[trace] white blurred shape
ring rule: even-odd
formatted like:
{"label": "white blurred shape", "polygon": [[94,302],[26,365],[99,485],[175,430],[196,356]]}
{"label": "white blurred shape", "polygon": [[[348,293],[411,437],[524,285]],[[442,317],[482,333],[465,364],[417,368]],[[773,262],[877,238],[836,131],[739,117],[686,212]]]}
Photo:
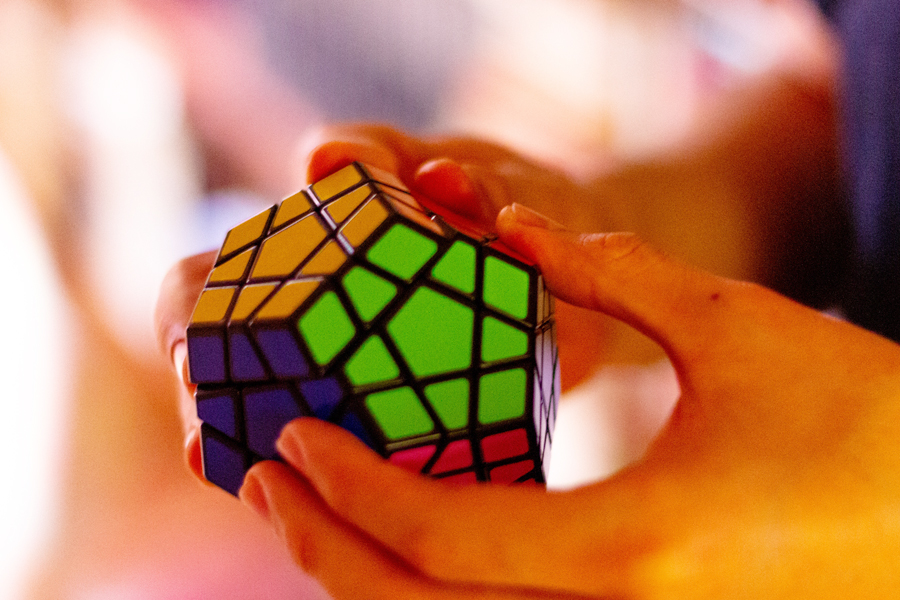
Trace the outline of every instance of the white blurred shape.
{"label": "white blurred shape", "polygon": [[84,25],[74,31],[67,57],[69,93],[67,109],[77,124],[89,132],[97,144],[112,144],[135,148],[148,144],[163,144],[177,132],[183,116],[180,88],[167,63],[162,56],[137,35],[123,28],[92,23]]}
{"label": "white blurred shape", "polygon": [[547,486],[552,489],[568,489],[596,482],[613,474],[625,466],[639,459],[669,418],[680,393],[680,389],[675,372],[667,360],[655,364],[643,366],[618,365],[605,367],[590,379],[564,395],[560,404],[553,440],[553,449]]}
{"label": "white blurred shape", "polygon": [[676,9],[663,3],[628,3],[591,0],[473,0],[482,24],[478,57],[461,83],[447,117],[456,127],[514,147],[578,174],[592,173],[611,152],[618,156],[634,155],[655,149],[681,134],[696,98],[689,74],[691,54],[685,30],[679,24]]}
{"label": "white blurred shape", "polygon": [[3,335],[0,347],[0,372],[3,432],[0,436],[0,456],[4,456],[3,499],[0,503],[0,598],[19,599],[33,564],[56,522],[60,455],[64,421],[69,414],[63,390],[68,370],[64,351],[69,330],[66,325],[63,297],[47,247],[31,212],[27,196],[8,161],[0,148],[0,271],[4,281],[0,295],[0,313],[3,317]]}
{"label": "white blurred shape", "polygon": [[139,352],[154,351],[151,315],[160,283],[166,271],[182,252],[190,204],[198,196],[199,184],[194,152],[185,126],[182,92],[178,79],[155,41],[135,24],[112,15],[74,26],[68,44],[63,71],[65,109],[79,136],[85,176],[83,196],[87,214],[86,234],[92,287],[109,320],[126,345]]}

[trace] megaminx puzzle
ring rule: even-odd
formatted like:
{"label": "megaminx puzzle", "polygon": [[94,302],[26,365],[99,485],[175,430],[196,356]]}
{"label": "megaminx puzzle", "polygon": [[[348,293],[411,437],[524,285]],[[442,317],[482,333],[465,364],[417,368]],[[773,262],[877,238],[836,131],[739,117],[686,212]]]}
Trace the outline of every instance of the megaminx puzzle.
{"label": "megaminx puzzle", "polygon": [[538,271],[463,220],[426,211],[394,176],[356,162],[235,227],[227,234],[187,330],[189,375],[197,387],[196,398],[205,478],[235,495],[249,466],[262,459],[279,459],[274,444],[283,426],[295,417],[314,416],[341,425],[393,463],[450,481],[545,482],[559,387],[559,376],[552,300]]}

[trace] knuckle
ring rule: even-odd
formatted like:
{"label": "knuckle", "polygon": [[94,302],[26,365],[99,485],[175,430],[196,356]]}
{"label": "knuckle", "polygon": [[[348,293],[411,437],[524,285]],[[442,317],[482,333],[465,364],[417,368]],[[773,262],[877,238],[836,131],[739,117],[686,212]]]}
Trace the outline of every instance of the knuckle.
{"label": "knuckle", "polygon": [[605,556],[593,558],[599,564],[614,565],[616,580],[612,587],[617,597],[625,597],[637,600],[663,600],[674,597],[682,597],[683,591],[692,589],[691,578],[688,572],[691,568],[686,563],[686,557],[683,552],[673,548],[656,547],[652,548],[629,548],[616,557]]}
{"label": "knuckle", "polygon": [[175,263],[166,276],[165,284],[175,286],[180,289],[186,286],[193,285],[200,281],[201,283],[205,281],[206,277],[211,269],[216,255],[216,251],[186,257]]}
{"label": "knuckle", "polygon": [[192,271],[192,259],[195,257],[186,257],[180,259],[169,268],[162,281],[162,288],[166,289],[170,288],[177,289],[181,287],[190,279],[190,275]]}
{"label": "knuckle", "polygon": [[323,125],[312,128],[303,134],[295,145],[293,153],[293,161],[301,170],[305,170],[309,164],[315,161],[341,155],[346,149],[353,137],[345,128],[336,126]]}
{"label": "knuckle", "polygon": [[293,525],[288,525],[285,529],[283,534],[293,562],[305,572],[314,576],[321,573],[323,562],[323,553],[315,537],[306,528]]}
{"label": "knuckle", "polygon": [[627,232],[614,232],[586,236],[585,244],[602,253],[605,258],[612,260],[621,260],[638,253],[649,252],[649,247],[645,241],[635,233]]}

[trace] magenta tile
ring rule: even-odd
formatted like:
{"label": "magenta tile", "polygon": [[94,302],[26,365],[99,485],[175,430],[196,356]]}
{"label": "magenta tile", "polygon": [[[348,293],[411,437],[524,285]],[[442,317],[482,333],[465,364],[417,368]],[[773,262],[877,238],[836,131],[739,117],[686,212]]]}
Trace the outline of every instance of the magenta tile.
{"label": "magenta tile", "polygon": [[400,451],[393,453],[389,458],[389,462],[406,469],[415,472],[421,472],[424,467],[433,455],[436,449],[435,445],[428,445],[426,446],[418,447]]}
{"label": "magenta tile", "polygon": [[481,444],[483,456],[485,462],[494,462],[528,453],[529,449],[528,437],[525,430],[520,428],[514,430],[488,436],[482,439]]}
{"label": "magenta tile", "polygon": [[446,482],[457,484],[471,484],[479,482],[475,473],[470,471],[442,478],[439,480]]}
{"label": "magenta tile", "polygon": [[432,468],[431,473],[441,473],[466,468],[471,466],[473,462],[471,447],[468,440],[458,440],[448,444],[435,464]]}
{"label": "magenta tile", "polygon": [[521,461],[491,469],[489,478],[492,483],[508,484],[513,483],[522,477],[528,474],[534,469],[534,465],[532,461]]}

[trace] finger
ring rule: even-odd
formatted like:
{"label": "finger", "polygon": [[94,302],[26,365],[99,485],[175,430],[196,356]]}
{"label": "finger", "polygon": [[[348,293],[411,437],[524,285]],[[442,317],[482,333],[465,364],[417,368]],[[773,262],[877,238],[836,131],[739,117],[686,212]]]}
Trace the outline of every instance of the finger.
{"label": "finger", "polygon": [[312,149],[306,157],[306,164],[301,172],[306,173],[306,184],[321,180],[325,177],[356,161],[361,162],[394,173],[399,170],[399,162],[396,156],[386,148],[371,144],[347,141],[328,141]]}
{"label": "finger", "polygon": [[646,522],[659,522],[649,517],[648,498],[634,493],[631,486],[614,484],[596,497],[581,493],[549,494],[539,488],[483,485],[452,485],[413,474],[382,460],[345,431],[327,423],[308,418],[293,421],[283,431],[278,444],[280,454],[310,482],[329,509],[389,549],[413,569],[435,579],[450,582],[476,582],[488,585],[534,588],[584,594],[617,592],[630,580],[628,563],[640,559],[636,548],[649,548]]}
{"label": "finger", "polygon": [[186,441],[184,457],[189,468],[198,478],[203,479],[199,445],[199,432],[200,422],[197,416],[194,398],[195,387],[190,382],[187,374],[186,355],[187,357],[186,330],[196,303],[216,257],[217,252],[213,251],[184,259],[175,265],[164,278],[155,312],[155,323],[158,340],[161,348],[170,358],[177,374],[183,384],[179,391],[179,411]]}
{"label": "finger", "polygon": [[389,128],[358,126],[352,129],[330,128],[321,130],[311,135],[302,145],[307,148],[301,169],[306,174],[307,182],[318,180],[356,161],[396,174],[427,208],[441,215],[452,225],[477,238],[492,232],[497,213],[501,207],[509,203],[509,196],[501,180],[484,169],[474,165],[462,164],[448,158],[428,159],[431,154],[442,149],[443,142],[429,142],[412,138]]}
{"label": "finger", "polygon": [[286,545],[295,563],[306,572],[318,579],[335,598],[402,598],[401,581],[409,577],[399,564],[358,531],[333,515],[306,482],[280,463],[265,461],[254,466],[247,474],[239,494],[242,501],[270,523]]}
{"label": "finger", "polygon": [[429,205],[429,207],[443,215],[448,211],[474,222],[477,228],[486,231],[492,231],[499,209],[513,201],[501,179],[491,176],[491,172],[474,165],[461,163],[449,158],[439,158],[425,162],[419,167],[415,175],[415,189],[440,208]]}
{"label": "finger", "polygon": [[[175,357],[175,349],[184,343],[186,330],[195,306],[217,255],[215,250],[181,260],[168,272],[163,281],[155,312],[155,324],[158,342],[162,350],[172,361],[180,377],[185,353]],[[176,358],[180,358],[181,362],[175,363]]]}
{"label": "finger", "polygon": [[630,233],[580,234],[571,233],[537,213],[520,205],[513,205],[502,210],[497,221],[497,230],[502,242],[537,263],[552,292],[565,302],[606,313],[631,325],[663,346],[673,360],[684,357],[684,352],[706,348],[717,341],[716,336],[735,309],[745,303],[744,297],[751,286],[712,275],[690,267],[652,248],[635,235]]}
{"label": "finger", "polygon": [[[181,418],[182,428],[186,440],[185,449],[185,455],[188,466],[197,476],[202,478],[202,469],[200,455],[199,436],[201,421],[198,416],[195,399],[196,385],[189,382],[186,360],[182,358],[179,364],[185,365],[181,368],[182,378],[182,384],[178,390],[179,412]],[[176,354],[181,354],[186,351],[186,344],[177,344],[176,349]]]}
{"label": "finger", "polygon": [[354,161],[359,161],[396,174],[406,183],[410,182],[415,167],[412,162],[421,152],[415,150],[421,145],[410,137],[390,127],[375,125],[344,125],[319,128],[307,134],[298,146],[299,165],[297,170],[306,176],[305,184],[319,180]]}
{"label": "finger", "polygon": [[[785,389],[795,389],[809,382],[810,377],[798,378],[791,361],[772,361],[772,356],[806,356],[810,365],[843,364],[873,375],[884,367],[865,353],[852,355],[830,341],[838,338],[859,339],[859,348],[883,348],[878,354],[891,360],[897,355],[893,344],[850,324],[826,316],[760,286],[719,277],[687,265],[653,249],[632,234],[573,234],[523,206],[513,205],[502,210],[496,224],[501,241],[537,263],[552,292],[568,303],[608,314],[630,324],[661,345],[678,371],[683,391],[703,388],[718,395],[720,401],[747,402],[756,390],[746,375],[752,367],[768,374],[755,383],[759,387],[772,386],[776,380]],[[754,402],[764,407],[764,395],[760,389]]]}
{"label": "finger", "polygon": [[309,484],[283,464],[267,461],[255,465],[248,473],[240,493],[241,500],[270,523],[287,546],[296,564],[319,581],[336,600],[364,598],[374,600],[432,599],[439,600],[461,600],[564,599],[560,595],[535,592],[492,589],[476,585],[445,585],[412,570],[392,552],[332,512]]}
{"label": "finger", "polygon": [[210,484],[208,485],[214,485],[206,480],[203,470],[199,418],[197,422],[186,431],[184,453],[185,461],[189,469],[197,479]]}

